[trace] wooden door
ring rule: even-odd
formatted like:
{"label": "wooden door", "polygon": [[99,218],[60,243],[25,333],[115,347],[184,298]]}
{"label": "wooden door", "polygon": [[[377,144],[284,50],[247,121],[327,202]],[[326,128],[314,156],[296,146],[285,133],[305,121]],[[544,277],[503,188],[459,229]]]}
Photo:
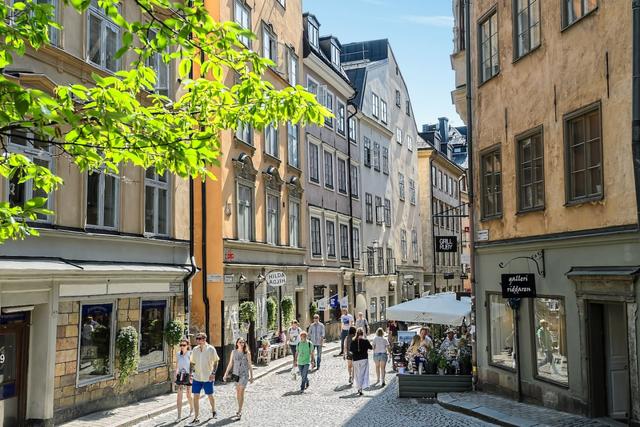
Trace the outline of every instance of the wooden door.
{"label": "wooden door", "polygon": [[0,316],[0,419],[4,426],[24,426],[26,416],[28,343],[27,313],[21,313],[21,315],[8,315]]}
{"label": "wooden door", "polygon": [[607,304],[605,314],[605,346],[607,381],[608,414],[611,418],[618,419],[627,419],[629,408],[629,370],[628,359],[627,326],[624,304]]}

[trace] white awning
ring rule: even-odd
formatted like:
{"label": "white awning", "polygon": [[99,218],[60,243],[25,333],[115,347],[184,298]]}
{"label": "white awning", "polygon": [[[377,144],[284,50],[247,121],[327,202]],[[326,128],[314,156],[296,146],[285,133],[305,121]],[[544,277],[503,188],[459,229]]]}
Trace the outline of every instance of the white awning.
{"label": "white awning", "polygon": [[387,320],[394,320],[418,323],[428,323],[460,326],[465,318],[469,324],[471,312],[471,297],[463,297],[459,300],[456,299],[456,293],[441,293],[420,298],[409,301],[387,308],[386,313]]}

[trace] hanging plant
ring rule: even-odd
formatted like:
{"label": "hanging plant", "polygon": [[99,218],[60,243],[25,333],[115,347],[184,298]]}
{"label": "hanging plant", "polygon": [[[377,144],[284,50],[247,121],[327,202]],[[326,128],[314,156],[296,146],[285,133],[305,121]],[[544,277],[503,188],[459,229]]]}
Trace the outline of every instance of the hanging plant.
{"label": "hanging plant", "polygon": [[181,321],[173,320],[168,322],[165,328],[164,333],[164,338],[169,346],[176,346],[185,335],[184,330],[184,325]]}
{"label": "hanging plant", "polygon": [[293,300],[291,297],[287,296],[282,299],[281,304],[283,319],[284,324],[287,325],[293,320],[293,304],[294,306]]}
{"label": "hanging plant", "polygon": [[269,330],[275,330],[277,323],[277,315],[278,303],[273,297],[269,297],[266,301],[267,315],[267,322]]}
{"label": "hanging plant", "polygon": [[318,312],[317,306],[315,303],[311,302],[309,306],[310,317],[313,318]]}
{"label": "hanging plant", "polygon": [[119,369],[119,374],[118,381],[120,385],[124,385],[128,381],[129,377],[137,371],[139,359],[138,356],[138,332],[133,326],[127,326],[121,329],[120,329],[116,338],[116,346],[118,351]]}
{"label": "hanging plant", "polygon": [[241,323],[246,323],[255,322],[257,314],[256,304],[252,301],[245,301],[239,305],[239,319]]}

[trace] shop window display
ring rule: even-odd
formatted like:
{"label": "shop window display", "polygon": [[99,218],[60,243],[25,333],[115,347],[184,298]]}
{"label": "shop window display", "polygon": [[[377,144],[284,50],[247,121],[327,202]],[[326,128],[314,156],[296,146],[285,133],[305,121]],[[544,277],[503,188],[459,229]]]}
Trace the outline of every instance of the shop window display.
{"label": "shop window display", "polygon": [[489,297],[489,317],[490,339],[490,362],[495,365],[511,369],[516,369],[516,350],[514,320],[514,312],[508,305],[507,300],[496,294],[491,294]]}
{"label": "shop window display", "polygon": [[534,334],[536,353],[536,359],[537,375],[542,378],[556,382],[561,384],[568,385],[567,345],[566,338],[565,308],[563,299],[557,298],[537,298],[533,300],[534,326]]}
{"label": "shop window display", "polygon": [[106,303],[104,304],[91,304],[83,305],[81,311],[81,319],[80,332],[81,336],[80,351],[78,369],[78,379],[80,383],[85,382],[89,382],[112,374],[111,368],[113,359],[112,344],[111,346],[113,330],[112,326],[113,312],[113,303]]}
{"label": "shop window display", "polygon": [[157,301],[142,301],[141,305],[140,342],[140,366],[151,366],[161,364],[165,361],[165,355],[163,333],[165,325],[167,303],[165,299]]}

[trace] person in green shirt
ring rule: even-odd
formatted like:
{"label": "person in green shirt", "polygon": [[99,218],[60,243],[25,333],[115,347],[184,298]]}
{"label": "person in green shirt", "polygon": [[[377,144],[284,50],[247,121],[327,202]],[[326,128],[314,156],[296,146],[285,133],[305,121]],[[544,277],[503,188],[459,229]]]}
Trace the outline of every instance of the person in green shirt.
{"label": "person in green shirt", "polygon": [[308,340],[307,332],[303,330],[300,333],[300,340],[297,345],[296,352],[297,350],[297,361],[301,379],[301,393],[303,393],[305,389],[309,387],[308,375],[310,364],[314,366],[314,346],[312,342]]}

